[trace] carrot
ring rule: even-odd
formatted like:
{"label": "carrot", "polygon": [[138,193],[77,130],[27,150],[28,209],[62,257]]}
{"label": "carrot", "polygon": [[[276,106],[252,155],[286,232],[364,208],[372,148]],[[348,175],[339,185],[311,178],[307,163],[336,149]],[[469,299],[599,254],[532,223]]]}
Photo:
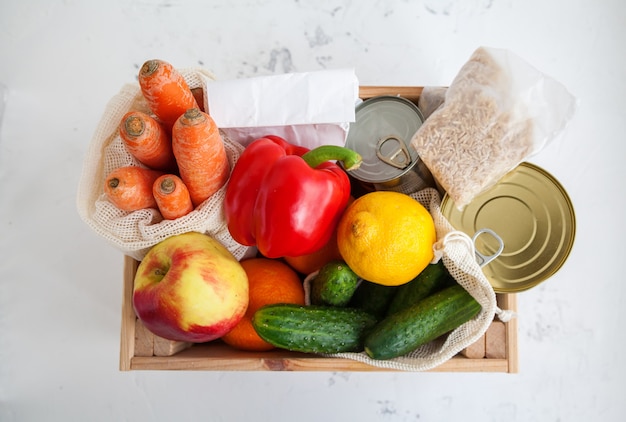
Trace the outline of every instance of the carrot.
{"label": "carrot", "polygon": [[130,111],[123,116],[119,129],[119,134],[127,149],[135,158],[145,165],[153,169],[168,171],[174,170],[176,166],[171,144],[171,140],[167,132],[159,122],[148,114],[138,111]]}
{"label": "carrot", "polygon": [[186,111],[176,122],[172,130],[172,146],[179,170],[182,179],[189,190],[193,205],[196,207],[220,189],[227,181],[230,171],[230,167],[218,128],[211,117],[197,108],[193,108]]}
{"label": "carrot", "polygon": [[107,175],[105,182],[104,189],[107,198],[118,208],[124,211],[130,212],[147,208],[158,208],[152,192],[152,188],[154,181],[164,172],[132,166],[126,166],[115,169]]}
{"label": "carrot", "polygon": [[160,211],[164,219],[171,220],[182,217],[192,211],[194,208],[187,188],[183,181],[178,176],[170,174],[165,174],[156,179],[153,185],[153,195]]}
{"label": "carrot", "polygon": [[145,62],[139,72],[138,79],[141,90],[150,108],[160,121],[164,123],[167,129],[171,129],[177,118],[190,108],[198,107],[195,97],[181,74],[169,63],[163,60],[153,59]]}

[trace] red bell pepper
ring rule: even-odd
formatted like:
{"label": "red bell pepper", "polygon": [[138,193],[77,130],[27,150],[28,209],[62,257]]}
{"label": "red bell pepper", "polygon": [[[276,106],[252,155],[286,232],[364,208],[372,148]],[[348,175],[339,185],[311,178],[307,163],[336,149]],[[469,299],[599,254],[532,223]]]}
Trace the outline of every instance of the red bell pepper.
{"label": "red bell pepper", "polygon": [[248,246],[256,246],[263,255],[269,258],[304,255],[318,250],[328,242],[350,197],[350,182],[345,170],[329,160],[342,161],[346,170],[357,168],[361,162],[360,154],[345,148],[336,146],[322,146],[311,150],[290,144],[278,136],[268,136],[256,140],[247,146],[234,167],[226,192],[224,207],[229,232],[235,241]]}

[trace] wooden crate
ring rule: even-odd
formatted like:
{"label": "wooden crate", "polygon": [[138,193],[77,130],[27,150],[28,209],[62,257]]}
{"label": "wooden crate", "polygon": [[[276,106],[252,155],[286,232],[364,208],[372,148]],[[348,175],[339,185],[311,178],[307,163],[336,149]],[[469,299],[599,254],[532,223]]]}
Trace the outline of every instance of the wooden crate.
{"label": "wooden crate", "polygon": [[[393,371],[389,369],[374,367],[360,362],[347,359],[322,357],[315,355],[279,350],[264,352],[247,352],[234,349],[219,340],[202,344],[193,344],[166,340],[154,335],[145,328],[137,318],[132,305],[133,282],[138,264],[132,257],[124,256],[124,267],[120,357],[120,370],[198,370],[221,371],[370,371]],[[443,364],[431,370],[438,372],[503,372],[518,373],[517,321],[514,317],[507,323],[495,320],[482,338],[474,344]],[[416,103],[422,91],[420,87],[378,87],[360,87],[360,97],[365,99],[381,95],[399,95]],[[516,311],[516,296],[512,294],[497,294],[498,306],[503,309]]]}

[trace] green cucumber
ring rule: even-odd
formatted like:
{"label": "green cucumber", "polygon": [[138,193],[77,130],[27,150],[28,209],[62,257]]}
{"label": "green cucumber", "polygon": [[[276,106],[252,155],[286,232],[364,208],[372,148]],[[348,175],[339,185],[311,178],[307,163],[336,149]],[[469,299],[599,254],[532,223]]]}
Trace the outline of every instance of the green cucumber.
{"label": "green cucumber", "polygon": [[454,279],[449,273],[441,260],[435,264],[430,264],[415,278],[409,282],[398,287],[398,291],[387,310],[387,315],[390,315],[408,307],[439,291],[456,283]]}
{"label": "green cucumber", "polygon": [[377,321],[373,316],[364,311],[358,309],[326,306],[304,306],[292,304],[273,304],[264,306],[255,312],[252,321],[253,326],[261,338],[276,347],[288,350],[309,353],[324,353],[359,352],[363,350],[363,343],[366,333],[374,326]]}
{"label": "green cucumber", "polygon": [[321,267],[318,274],[311,280],[311,304],[316,305],[325,305],[342,307],[347,305],[355,291],[357,287],[359,279],[357,275],[352,271],[344,261],[338,260],[333,260]]}
{"label": "green cucumber", "polygon": [[398,289],[398,286],[387,286],[363,280],[357,288],[348,306],[360,309],[370,313],[375,316],[380,320],[386,315],[388,307],[394,298]]}
{"label": "green cucumber", "polygon": [[461,286],[457,284],[434,294],[411,306],[388,316],[375,326],[365,339],[364,348],[367,355],[374,359],[389,359],[404,355],[429,342],[453,330],[477,315],[481,309],[480,304]]}

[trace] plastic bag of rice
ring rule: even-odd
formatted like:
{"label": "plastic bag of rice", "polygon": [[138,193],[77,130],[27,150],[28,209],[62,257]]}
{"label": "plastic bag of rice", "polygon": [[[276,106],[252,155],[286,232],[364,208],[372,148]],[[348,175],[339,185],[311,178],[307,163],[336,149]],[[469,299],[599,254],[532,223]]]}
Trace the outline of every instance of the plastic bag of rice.
{"label": "plastic bag of rice", "polygon": [[428,118],[413,137],[411,143],[443,189],[448,193],[457,208],[461,210],[477,196],[496,184],[503,176],[529,157],[537,153],[561,133],[574,114],[577,106],[577,101],[562,84],[543,74],[509,51],[481,46],[472,55],[459,72],[445,93],[445,100]]}

